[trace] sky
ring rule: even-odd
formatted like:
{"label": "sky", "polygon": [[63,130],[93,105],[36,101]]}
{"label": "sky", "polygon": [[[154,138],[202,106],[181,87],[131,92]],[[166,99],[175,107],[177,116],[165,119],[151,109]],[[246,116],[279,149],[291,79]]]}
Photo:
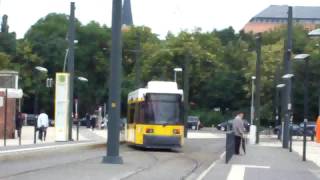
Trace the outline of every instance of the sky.
{"label": "sky", "polygon": [[[192,31],[196,28],[201,28],[203,32],[215,29],[220,30],[231,26],[237,31],[241,30],[250,19],[264,9],[271,5],[311,6],[320,6],[320,0],[131,0],[132,11],[134,24],[138,26],[143,25],[150,27],[153,33],[159,34],[160,37],[164,38],[168,31],[176,34],[182,30]],[[70,14],[70,0],[0,0],[0,16],[7,13],[8,17],[9,31],[13,31],[17,33],[17,38],[22,38],[27,30],[41,18],[52,12]],[[93,20],[101,24],[105,24],[110,27],[111,26],[112,6],[112,0],[74,0],[76,8],[75,15],[83,25]]]}

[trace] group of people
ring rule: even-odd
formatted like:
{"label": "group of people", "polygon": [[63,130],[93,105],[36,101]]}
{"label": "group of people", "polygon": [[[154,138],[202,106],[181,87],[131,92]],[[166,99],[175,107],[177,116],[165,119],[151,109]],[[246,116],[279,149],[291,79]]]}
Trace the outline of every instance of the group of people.
{"label": "group of people", "polygon": [[88,114],[90,113],[86,113],[86,116],[85,114],[87,128],[91,128],[91,130],[94,130],[96,128],[100,129],[104,129],[106,127],[106,123],[107,121],[106,117],[103,117],[102,114],[101,110],[96,110],[94,114],[90,115]]}
{"label": "group of people", "polygon": [[95,114],[91,116],[90,116],[87,112],[85,117],[86,117],[87,128],[91,128],[92,131],[95,129],[97,120],[97,116]]}
{"label": "group of people", "polygon": [[[36,126],[36,130],[38,131],[38,139],[42,141],[45,141],[46,139],[47,129],[49,125],[49,120],[48,116],[43,109],[42,111],[41,109],[41,113],[38,115],[35,126]],[[16,115],[15,122],[17,133],[18,138],[21,138],[22,128],[24,120],[25,119],[22,112],[18,112]]]}

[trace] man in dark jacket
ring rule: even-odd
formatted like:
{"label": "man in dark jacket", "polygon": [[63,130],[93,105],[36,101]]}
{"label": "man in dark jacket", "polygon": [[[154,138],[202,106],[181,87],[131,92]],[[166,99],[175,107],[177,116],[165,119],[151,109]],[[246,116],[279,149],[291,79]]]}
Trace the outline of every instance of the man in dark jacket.
{"label": "man in dark jacket", "polygon": [[21,137],[21,133],[23,122],[23,114],[20,112],[19,111],[16,115],[16,117],[15,121],[16,119],[15,123],[18,137],[20,138]]}

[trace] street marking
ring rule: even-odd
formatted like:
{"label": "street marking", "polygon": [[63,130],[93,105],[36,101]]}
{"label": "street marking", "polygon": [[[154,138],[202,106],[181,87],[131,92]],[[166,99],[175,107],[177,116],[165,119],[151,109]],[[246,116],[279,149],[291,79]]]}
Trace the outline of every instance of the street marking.
{"label": "street marking", "polygon": [[236,180],[234,179],[240,180],[244,180],[245,170],[245,168],[253,168],[268,169],[271,167],[269,166],[263,166],[247,165],[241,165],[237,164],[239,165],[232,165],[231,169],[228,175],[227,180]]}
{"label": "street marking", "polygon": [[197,179],[198,180],[202,180],[210,171],[216,164],[218,160],[220,160],[223,158],[226,152],[224,152],[220,155],[219,159],[214,161],[213,162],[207,169],[203,171]]}

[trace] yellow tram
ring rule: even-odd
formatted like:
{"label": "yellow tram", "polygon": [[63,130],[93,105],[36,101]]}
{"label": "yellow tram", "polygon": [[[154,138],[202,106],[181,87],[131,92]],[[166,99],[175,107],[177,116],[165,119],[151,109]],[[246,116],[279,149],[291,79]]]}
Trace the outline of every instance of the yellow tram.
{"label": "yellow tram", "polygon": [[183,90],[179,89],[176,82],[156,81],[149,81],[147,87],[138,89],[129,93],[128,98],[128,109],[127,118],[128,122],[125,128],[125,139],[127,143],[148,148],[173,148],[182,147],[184,140],[184,127],[182,110]]}

